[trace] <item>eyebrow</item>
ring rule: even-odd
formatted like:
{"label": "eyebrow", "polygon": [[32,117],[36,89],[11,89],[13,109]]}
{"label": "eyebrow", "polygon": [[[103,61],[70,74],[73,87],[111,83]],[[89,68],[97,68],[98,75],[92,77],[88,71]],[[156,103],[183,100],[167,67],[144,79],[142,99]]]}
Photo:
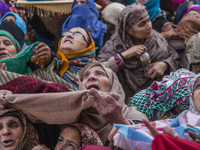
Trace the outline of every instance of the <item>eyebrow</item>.
{"label": "eyebrow", "polygon": [[[69,142],[69,143],[73,143],[74,144],[78,147],[78,145],[72,141],[67,139],[65,140]],[[60,139],[61,137],[64,141],[64,139],[60,134]]]}

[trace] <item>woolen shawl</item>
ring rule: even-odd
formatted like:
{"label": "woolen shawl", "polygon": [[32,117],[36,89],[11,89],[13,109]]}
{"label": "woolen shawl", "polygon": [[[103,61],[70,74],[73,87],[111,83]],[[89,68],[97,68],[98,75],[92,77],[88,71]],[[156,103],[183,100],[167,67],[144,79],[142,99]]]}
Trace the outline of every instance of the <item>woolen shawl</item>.
{"label": "woolen shawl", "polygon": [[88,4],[89,5],[77,5],[74,7],[73,7],[76,0],[74,0],[72,4],[71,13],[71,15],[67,18],[63,24],[62,29],[62,33],[71,29],[72,28],[76,27],[80,27],[87,30],[88,26],[90,26],[92,33],[93,40],[95,41],[96,47],[97,45],[100,49],[102,47],[103,41],[104,32],[102,32],[107,30],[107,26],[99,20],[98,20],[100,16],[98,11],[94,2],[94,0],[87,0]]}
{"label": "woolen shawl", "polygon": [[17,116],[17,119],[18,117],[20,121],[24,131],[22,137],[21,142],[20,140],[20,144],[19,147],[15,150],[30,150],[36,145],[39,143],[37,132],[30,121],[29,121],[25,115],[26,114],[24,114],[19,110],[12,108],[13,109],[8,109],[0,110],[0,117],[7,116],[13,116],[13,115]]}
{"label": "woolen shawl", "polygon": [[189,110],[190,112],[191,110],[191,113],[198,115],[200,115],[200,113],[196,107],[194,101],[193,94],[194,96],[194,88],[196,87],[194,87],[197,80],[200,76],[200,74],[197,74],[190,82],[188,86],[189,96],[190,103]]}
{"label": "woolen shawl", "polygon": [[[170,30],[165,32],[162,32],[163,37],[167,40],[174,39],[182,39],[184,40],[184,44],[186,44],[189,38],[193,35],[198,33],[199,31],[200,33],[200,20],[197,18],[191,17],[187,17],[187,16],[185,17],[181,20],[177,26],[171,25],[172,26]],[[164,31],[166,29],[165,24],[163,27]]]}
{"label": "woolen shawl", "polygon": [[[97,60],[101,62],[105,62],[111,57],[117,54],[118,53],[125,51],[133,46],[135,46],[131,38],[127,32],[126,31],[126,27],[130,19],[132,24],[135,24],[148,15],[148,14],[144,6],[138,5],[131,5],[127,7],[120,13],[116,26],[116,30],[115,33],[111,38],[104,46],[101,50],[99,56],[98,54]],[[177,65],[174,60],[178,57],[177,53],[172,49],[169,46],[167,42],[163,37],[163,36],[154,30],[153,31],[153,36],[145,40],[143,44],[142,45],[146,46],[148,52],[150,56],[152,64],[154,62],[163,61],[167,63],[169,67],[170,71],[176,70],[177,69]],[[138,58],[133,57],[125,62],[125,67],[118,72],[119,80],[120,78],[121,83],[125,83],[127,84],[122,86],[126,87],[130,87],[130,88],[133,92],[137,92],[147,87],[153,82],[145,78],[144,73],[144,69],[142,66],[142,64]],[[129,96],[133,96],[133,93],[132,95]]]}
{"label": "woolen shawl", "polygon": [[[42,121],[48,124],[70,124],[75,122],[84,123],[95,131],[99,136],[104,144],[105,144],[108,135],[112,127],[99,115],[97,111],[93,106],[93,100],[95,97],[91,94],[89,90],[86,90],[81,81],[80,83],[80,90],[73,92],[52,93],[42,94],[44,93],[38,94],[21,94],[5,95],[5,99],[9,102],[9,106],[17,108],[22,110],[28,117],[32,122]],[[124,92],[114,72],[111,70],[102,66],[106,71],[107,75],[108,75],[111,86],[111,90],[107,93],[116,99],[123,107],[122,112],[124,116],[128,119],[135,120],[140,120],[147,117],[142,113],[137,111],[136,107],[127,107],[124,102],[125,97]],[[95,62],[84,67],[84,71],[93,65],[97,65]],[[85,72],[80,72],[79,77]],[[104,92],[100,92],[103,94]]]}

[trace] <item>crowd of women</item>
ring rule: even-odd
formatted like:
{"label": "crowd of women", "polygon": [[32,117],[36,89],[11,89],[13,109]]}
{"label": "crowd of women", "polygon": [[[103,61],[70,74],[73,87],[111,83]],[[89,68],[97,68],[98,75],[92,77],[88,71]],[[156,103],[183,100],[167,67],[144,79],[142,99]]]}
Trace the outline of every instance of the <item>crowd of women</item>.
{"label": "crowd of women", "polygon": [[[71,7],[71,12],[64,22],[60,30],[56,31],[54,36],[38,32],[42,22],[38,23],[25,18],[20,12],[10,1],[0,1],[0,150],[46,150],[50,149],[61,150],[104,150],[116,149],[131,150],[136,149],[141,150],[174,149],[199,149],[200,137],[200,94],[200,53],[200,2],[196,0],[141,0],[119,1],[97,0],[74,0]],[[96,4],[100,5],[101,9],[97,10]],[[54,39],[45,38],[50,36]],[[43,23],[42,29],[46,27]],[[166,7],[170,5],[174,7]]]}

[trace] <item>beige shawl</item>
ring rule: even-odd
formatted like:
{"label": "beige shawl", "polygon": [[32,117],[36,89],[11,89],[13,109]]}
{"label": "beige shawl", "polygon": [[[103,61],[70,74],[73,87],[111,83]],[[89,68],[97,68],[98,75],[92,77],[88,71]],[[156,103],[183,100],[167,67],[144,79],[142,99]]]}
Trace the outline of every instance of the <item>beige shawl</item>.
{"label": "beige shawl", "polygon": [[[86,90],[80,80],[80,90],[73,92],[54,93],[40,94],[21,94],[5,95],[5,99],[11,104],[8,106],[17,108],[22,110],[28,117],[31,121],[36,122],[40,121],[44,122],[48,124],[69,124],[75,122],[84,123],[97,132],[104,144],[106,142],[107,136],[112,127],[99,115],[95,108],[91,107],[93,105],[93,101],[95,97],[91,94],[89,90]],[[125,95],[120,83],[119,82],[116,75],[108,68],[104,68],[106,71],[110,80],[111,90],[108,94],[115,98],[123,107],[123,114],[127,119],[136,120],[140,120],[147,117],[143,113],[139,112],[135,107],[127,107],[124,102]],[[83,71],[90,67],[92,65],[90,64],[84,67]],[[81,76],[83,72],[79,72],[79,77]],[[99,65],[101,64],[95,63],[93,65]]]}

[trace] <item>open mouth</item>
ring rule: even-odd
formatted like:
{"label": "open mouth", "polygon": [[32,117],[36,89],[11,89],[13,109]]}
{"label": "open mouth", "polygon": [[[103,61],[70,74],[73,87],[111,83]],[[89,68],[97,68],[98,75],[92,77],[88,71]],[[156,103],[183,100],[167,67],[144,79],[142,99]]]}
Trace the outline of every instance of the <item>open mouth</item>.
{"label": "open mouth", "polygon": [[95,88],[96,90],[100,90],[100,87],[98,85],[94,84],[90,85],[86,88],[88,89]]}
{"label": "open mouth", "polygon": [[0,53],[0,57],[4,57],[8,55],[5,53]]}
{"label": "open mouth", "polygon": [[67,40],[64,41],[64,43],[67,43],[72,44],[72,41],[67,39]]}
{"label": "open mouth", "polygon": [[12,145],[14,141],[10,139],[6,140],[4,140],[3,143],[4,146],[8,146]]}

